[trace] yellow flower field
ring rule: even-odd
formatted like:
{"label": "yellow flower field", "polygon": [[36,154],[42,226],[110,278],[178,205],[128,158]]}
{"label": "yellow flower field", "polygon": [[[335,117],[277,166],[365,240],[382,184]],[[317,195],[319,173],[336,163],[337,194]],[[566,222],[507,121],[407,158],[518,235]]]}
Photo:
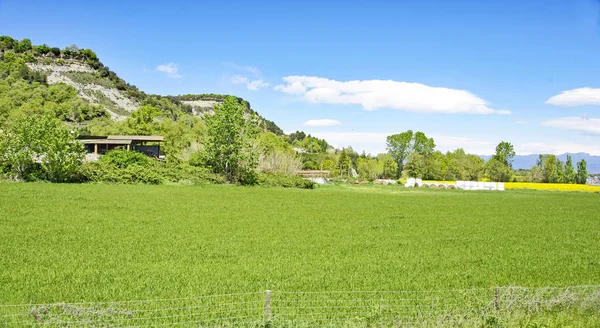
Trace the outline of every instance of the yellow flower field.
{"label": "yellow flower field", "polygon": [[600,186],[595,186],[576,184],[566,184],[544,183],[539,183],[517,182],[513,182],[511,183],[505,183],[505,189],[510,190],[526,189],[531,190],[543,190],[566,191],[572,191],[595,192],[600,192]]}
{"label": "yellow flower field", "polygon": [[[505,182],[505,189],[510,190],[538,190],[561,191],[570,191],[593,192],[600,192],[600,186],[595,186],[575,184],[542,183],[516,182]],[[423,181],[429,183],[435,183],[456,184],[456,181]]]}

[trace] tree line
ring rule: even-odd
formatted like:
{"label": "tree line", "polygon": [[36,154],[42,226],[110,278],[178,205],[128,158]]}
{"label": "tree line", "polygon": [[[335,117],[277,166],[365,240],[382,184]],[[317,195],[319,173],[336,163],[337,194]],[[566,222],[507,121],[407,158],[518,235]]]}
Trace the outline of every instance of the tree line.
{"label": "tree line", "polygon": [[[387,152],[374,156],[363,153],[359,154],[350,147],[341,149],[325,148],[319,148],[320,153],[316,154],[305,153],[301,154],[303,161],[303,169],[320,170],[329,170],[332,177],[351,177],[364,180],[383,179],[396,179],[412,177],[438,181],[449,181],[464,180],[475,181],[486,179],[499,182],[520,181],[551,183],[574,183],[585,184],[588,175],[585,160],[578,162],[575,169],[570,156],[564,164],[553,155],[541,155],[536,166],[526,172],[526,176],[521,176],[522,172],[515,172],[512,165],[515,154],[514,146],[510,143],[505,141],[498,143],[494,154],[487,162],[478,155],[468,154],[461,148],[444,153],[436,149],[435,140],[426,136],[423,132],[409,130],[401,133],[391,135],[386,138]],[[290,138],[300,133],[296,131]]]}

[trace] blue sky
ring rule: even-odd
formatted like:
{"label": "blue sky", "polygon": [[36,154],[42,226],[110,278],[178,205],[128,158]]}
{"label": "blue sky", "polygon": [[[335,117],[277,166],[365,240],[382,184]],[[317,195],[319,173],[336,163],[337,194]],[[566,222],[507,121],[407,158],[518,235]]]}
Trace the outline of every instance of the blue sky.
{"label": "blue sky", "polygon": [[324,138],[338,147],[351,145],[355,150],[375,153],[385,151],[385,136],[410,129],[423,131],[434,138],[439,149],[445,151],[461,147],[472,153],[491,154],[498,142],[505,140],[513,143],[519,154],[581,152],[600,155],[600,6],[597,0],[531,1],[330,1],[325,4],[320,1],[285,2],[281,1],[105,1],[101,2],[75,1],[0,0],[0,33],[60,47],[73,44],[94,50],[103,62],[127,81],[147,92],[162,94],[215,93],[233,94],[247,99],[258,112],[277,123],[286,132],[302,130]]}

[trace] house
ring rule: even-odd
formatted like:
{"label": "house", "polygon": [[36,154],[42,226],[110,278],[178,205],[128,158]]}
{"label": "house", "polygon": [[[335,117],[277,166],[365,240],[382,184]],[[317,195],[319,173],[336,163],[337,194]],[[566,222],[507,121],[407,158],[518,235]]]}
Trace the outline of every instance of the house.
{"label": "house", "polygon": [[150,157],[159,157],[160,153],[160,143],[164,141],[164,136],[158,136],[113,135],[107,136],[79,136],[78,139],[84,145],[85,149],[88,154],[104,154],[112,150],[119,149],[135,151],[143,153]]}

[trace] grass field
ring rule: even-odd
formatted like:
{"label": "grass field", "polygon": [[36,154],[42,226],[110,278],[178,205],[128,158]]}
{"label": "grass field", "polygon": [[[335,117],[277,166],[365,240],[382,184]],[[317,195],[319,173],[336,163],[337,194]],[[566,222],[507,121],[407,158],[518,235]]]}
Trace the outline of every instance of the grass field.
{"label": "grass field", "polygon": [[251,302],[263,300],[265,290],[300,292],[485,289],[496,286],[567,286],[600,284],[600,195],[591,193],[534,192],[528,191],[486,192],[410,189],[394,186],[323,187],[312,190],[218,186],[69,185],[7,183],[0,186],[0,304],[86,302],[182,298],[204,295],[253,292],[258,294]]}

